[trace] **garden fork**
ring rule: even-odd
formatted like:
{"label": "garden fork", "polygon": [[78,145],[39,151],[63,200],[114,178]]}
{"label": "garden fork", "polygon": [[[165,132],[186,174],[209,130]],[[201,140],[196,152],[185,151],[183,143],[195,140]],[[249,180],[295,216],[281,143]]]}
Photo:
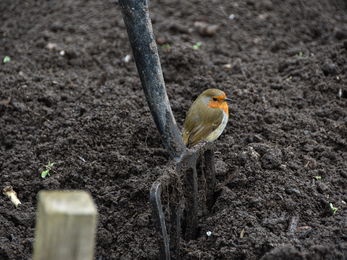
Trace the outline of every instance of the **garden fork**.
{"label": "garden fork", "polygon": [[[158,238],[160,259],[179,259],[181,227],[182,198],[186,201],[184,213],[184,235],[186,240],[195,239],[197,235],[198,187],[198,172],[201,168],[206,184],[204,194],[206,194],[206,206],[211,210],[215,183],[215,171],[213,147],[212,143],[205,143],[198,145],[191,150],[186,148],[174,118],[166,91],[157,48],[148,9],[148,4],[146,0],[119,0],[127,32],[142,85],[148,104],[161,138],[172,159],[170,164],[163,171],[158,180],[154,182],[150,191],[150,200]],[[169,228],[167,228],[160,195],[163,190],[169,191],[168,205],[167,209],[170,215]],[[197,169],[197,163],[202,166]]]}

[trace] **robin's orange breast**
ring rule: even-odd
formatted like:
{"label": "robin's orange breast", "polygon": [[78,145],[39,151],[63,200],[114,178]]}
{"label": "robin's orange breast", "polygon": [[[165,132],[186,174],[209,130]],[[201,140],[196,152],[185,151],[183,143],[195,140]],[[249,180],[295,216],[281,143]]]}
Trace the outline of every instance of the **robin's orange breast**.
{"label": "robin's orange breast", "polygon": [[218,108],[222,109],[229,117],[228,105],[227,102],[223,101],[224,100],[219,100],[215,101],[211,100],[208,105],[209,107],[214,108]]}

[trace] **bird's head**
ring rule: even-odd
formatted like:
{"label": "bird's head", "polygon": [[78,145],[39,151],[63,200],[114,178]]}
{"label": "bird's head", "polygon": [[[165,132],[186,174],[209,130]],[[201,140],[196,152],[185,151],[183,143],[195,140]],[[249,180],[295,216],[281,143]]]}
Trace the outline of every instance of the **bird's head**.
{"label": "bird's head", "polygon": [[228,106],[226,102],[227,101],[231,101],[231,99],[227,98],[224,92],[218,89],[207,89],[201,94],[200,95],[197,100],[206,107],[223,109],[228,115]]}

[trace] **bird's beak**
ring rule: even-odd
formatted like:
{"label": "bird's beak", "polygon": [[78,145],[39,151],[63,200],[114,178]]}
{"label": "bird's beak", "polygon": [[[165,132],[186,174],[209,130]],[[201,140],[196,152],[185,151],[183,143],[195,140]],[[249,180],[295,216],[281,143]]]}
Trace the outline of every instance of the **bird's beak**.
{"label": "bird's beak", "polygon": [[232,99],[226,98],[222,101],[234,101]]}

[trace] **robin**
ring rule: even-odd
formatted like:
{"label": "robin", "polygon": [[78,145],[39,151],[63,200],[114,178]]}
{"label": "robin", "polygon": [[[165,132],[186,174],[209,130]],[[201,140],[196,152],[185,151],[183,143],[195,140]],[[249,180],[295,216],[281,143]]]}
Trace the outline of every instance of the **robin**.
{"label": "robin", "polygon": [[183,138],[185,145],[189,148],[191,148],[202,139],[209,141],[213,141],[217,139],[221,134],[226,126],[229,116],[228,106],[226,101],[231,101],[231,99],[227,98],[224,92],[220,90],[216,89],[208,89],[199,95],[190,108],[187,114],[185,121],[183,132]]}

